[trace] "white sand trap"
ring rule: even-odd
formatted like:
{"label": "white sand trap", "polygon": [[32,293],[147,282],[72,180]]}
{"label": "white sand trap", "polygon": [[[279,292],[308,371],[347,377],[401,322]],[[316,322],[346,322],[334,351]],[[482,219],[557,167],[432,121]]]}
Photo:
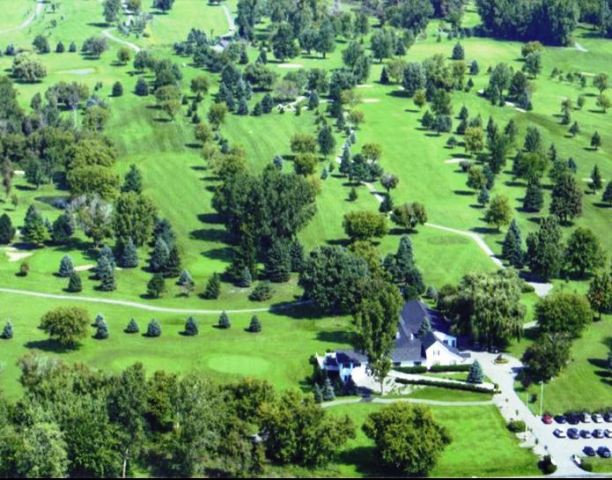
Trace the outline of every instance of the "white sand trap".
{"label": "white sand trap", "polygon": [[33,255],[33,253],[32,252],[28,252],[20,251],[12,247],[5,248],[5,252],[9,260],[9,262],[17,262]]}
{"label": "white sand trap", "polygon": [[374,98],[366,98],[362,100],[363,103],[368,104],[379,103],[380,101],[380,99]]}
{"label": "white sand trap", "polygon": [[78,272],[86,271],[90,270],[95,267],[94,266],[93,264],[87,264],[89,265],[84,265],[75,267],[74,270]]}
{"label": "white sand trap", "polygon": [[303,66],[302,64],[294,63],[283,63],[278,65],[279,68],[290,69],[296,69],[303,68]]}
{"label": "white sand trap", "polygon": [[21,170],[14,170],[14,174],[18,176],[23,176],[25,175],[25,171]]}
{"label": "white sand trap", "polygon": [[464,161],[466,161],[466,159],[458,158],[451,158],[453,159],[449,159],[444,162],[446,164],[456,164],[460,163]]}
{"label": "white sand trap", "polygon": [[65,74],[69,74],[83,76],[91,74],[95,72],[95,69],[91,68],[86,68],[82,69],[64,70],[57,73],[60,73]]}
{"label": "white sand trap", "polygon": [[361,85],[357,85],[356,88],[373,88],[373,85],[371,84],[359,84]]}

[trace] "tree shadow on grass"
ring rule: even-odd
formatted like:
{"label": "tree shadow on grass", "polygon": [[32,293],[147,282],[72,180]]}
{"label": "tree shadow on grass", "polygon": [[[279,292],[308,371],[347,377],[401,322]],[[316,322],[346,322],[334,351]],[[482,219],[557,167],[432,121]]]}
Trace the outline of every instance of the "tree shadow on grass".
{"label": "tree shadow on grass", "polygon": [[31,341],[26,342],[24,346],[29,349],[36,349],[47,352],[58,353],[64,353],[76,351],[80,349],[80,345],[78,344],[71,346],[66,346],[62,344],[56,340],[50,339],[45,340]]}
{"label": "tree shadow on grass", "polygon": [[223,217],[220,215],[216,213],[202,213],[204,214],[199,214],[197,217],[200,222],[210,224],[218,224],[222,225],[223,223]]}
{"label": "tree shadow on grass", "polygon": [[490,227],[474,227],[470,229],[470,231],[479,234],[499,234],[500,232],[498,229]]}
{"label": "tree shadow on grass", "polygon": [[324,342],[340,344],[347,344],[352,346],[354,342],[355,336],[353,333],[342,330],[336,330],[332,331],[319,331],[316,336],[317,340]]}
{"label": "tree shadow on grass", "polygon": [[352,449],[341,452],[338,456],[338,463],[355,466],[358,472],[368,477],[397,477],[397,472],[393,472],[385,471],[383,467],[380,464],[376,456],[374,446],[360,446]]}
{"label": "tree shadow on grass", "polygon": [[284,317],[288,317],[297,320],[314,320],[329,317],[329,314],[320,311],[320,310],[314,302],[308,302],[297,304],[294,302],[279,302],[270,306],[270,313],[273,315],[278,315]]}
{"label": "tree shadow on grass", "polygon": [[347,247],[351,243],[349,239],[330,239],[325,242],[329,245],[333,245]]}
{"label": "tree shadow on grass", "polygon": [[475,195],[475,192],[470,190],[454,190],[453,193],[457,195],[466,196],[471,196]]}
{"label": "tree shadow on grass", "polygon": [[202,252],[202,256],[211,259],[216,260],[220,260],[230,262],[233,258],[233,251],[229,246],[224,248],[219,248],[207,250]]}
{"label": "tree shadow on grass", "polygon": [[231,239],[228,233],[224,230],[220,229],[205,228],[203,229],[194,230],[190,232],[190,238],[192,239],[212,242],[225,243],[230,243]]}

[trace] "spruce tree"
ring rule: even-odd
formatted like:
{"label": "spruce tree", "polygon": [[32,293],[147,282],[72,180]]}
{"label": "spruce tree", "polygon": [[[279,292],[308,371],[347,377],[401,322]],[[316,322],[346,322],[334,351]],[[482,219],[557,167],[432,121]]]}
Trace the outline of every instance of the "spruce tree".
{"label": "spruce tree", "polygon": [[101,339],[107,339],[109,335],[108,327],[104,319],[102,318],[100,322],[97,322],[96,326],[96,330],[95,337],[97,339],[103,340]]}
{"label": "spruce tree", "polygon": [[291,267],[291,259],[289,249],[285,241],[279,240],[275,240],[267,253],[266,264],[266,268],[265,272],[267,277],[273,282],[279,283],[288,281],[290,277]]}
{"label": "spruce tree", "polygon": [[601,174],[598,165],[594,165],[591,175],[591,183],[590,185],[593,191],[601,190],[603,187],[603,183]]}
{"label": "spruce tree", "polygon": [[164,266],[163,273],[164,277],[174,278],[179,276],[181,271],[181,261],[177,246],[175,244],[169,251],[168,258]]}
{"label": "spruce tree", "polygon": [[70,276],[67,288],[67,291],[73,293],[77,293],[82,291],[82,285],[81,278],[78,272],[73,272]]}
{"label": "spruce tree", "polygon": [[182,286],[193,285],[193,279],[189,272],[187,270],[183,270],[180,275],[177,281],[177,285]]}
{"label": "spruce tree", "polygon": [[329,377],[326,377],[323,388],[322,393],[322,395],[323,401],[327,402],[335,400],[335,392],[330,380]]}
{"label": "spruce tree", "polygon": [[251,286],[252,282],[252,276],[250,271],[249,268],[245,267],[242,272],[241,276],[238,282],[238,286],[242,288],[248,288]]}
{"label": "spruce tree", "polygon": [[315,403],[319,404],[323,402],[322,392],[320,387],[318,383],[313,384],[313,394]]}
{"label": "spruce tree", "polygon": [[150,280],[147,285],[147,295],[153,298],[158,298],[164,294],[166,290],[166,287],[164,277],[160,274],[156,272]]}
{"label": "spruce tree", "polygon": [[159,236],[156,239],[155,244],[150,260],[150,270],[155,273],[159,273],[164,271],[170,255],[170,250],[165,240]]}
{"label": "spruce tree", "polygon": [[393,210],[394,204],[393,206],[393,201],[391,195],[387,193],[387,194],[384,195],[383,200],[380,204],[379,209],[380,213],[387,213]]}
{"label": "spruce tree", "polygon": [[10,217],[5,213],[0,218],[0,244],[7,244],[11,243],[15,235],[16,231],[12,224]]}
{"label": "spruce tree", "polygon": [[523,267],[525,254],[523,250],[521,234],[516,220],[513,219],[507,232],[502,247],[502,256],[513,266],[519,269]]}
{"label": "spruce tree", "polygon": [[383,67],[380,78],[380,82],[381,84],[386,85],[390,84],[390,80],[387,69],[386,67]]}
{"label": "spruce tree", "polygon": [[212,277],[211,276],[209,280],[202,295],[203,299],[216,299],[220,296],[221,284],[220,277],[218,273],[214,273]]}
{"label": "spruce tree", "polygon": [[125,332],[129,334],[137,333],[139,332],[139,328],[137,323],[135,319],[132,318],[128,324],[125,329]]}
{"label": "spruce tree", "polygon": [[338,170],[344,175],[348,175],[350,171],[351,167],[351,156],[350,147],[345,145],[342,152],[340,165]]}
{"label": "spruce tree", "polygon": [[598,150],[602,143],[601,137],[597,130],[593,135],[591,139],[591,146],[594,150]]}
{"label": "spruce tree", "polygon": [[74,272],[74,266],[71,258],[67,255],[61,258],[58,274],[60,277],[67,278],[71,276]]}
{"label": "spruce tree", "polygon": [[147,327],[146,337],[157,337],[161,336],[162,330],[161,331],[161,326],[158,320],[154,319],[152,319],[149,323]]}
{"label": "spruce tree", "polygon": [[136,83],[135,89],[134,93],[139,96],[148,96],[149,92],[149,88],[147,83],[145,79],[141,77],[139,77]]}
{"label": "spruce tree", "polygon": [[484,375],[481,366],[476,359],[471,366],[468,375],[467,382],[473,384],[479,384],[483,383]]}
{"label": "spruce tree", "polygon": [[296,239],[291,242],[289,249],[289,251],[291,262],[291,272],[302,272],[304,265],[304,250],[302,244]]}
{"label": "spruce tree", "polygon": [[67,243],[75,232],[75,222],[72,216],[67,213],[64,213],[59,216],[55,220],[52,225],[51,232],[51,237],[54,243],[59,244],[63,244]]}
{"label": "spruce tree", "polygon": [[484,207],[485,205],[489,203],[490,197],[489,190],[488,190],[485,185],[480,191],[478,197],[478,203]]}
{"label": "spruce tree", "polygon": [[96,269],[96,273],[97,277],[100,281],[99,290],[108,292],[113,291],[116,289],[114,264],[112,264],[107,256],[102,256],[99,260]]}
{"label": "spruce tree", "polygon": [[100,325],[105,323],[105,319],[103,315],[99,313],[100,314],[97,314],[94,320],[93,326],[96,327],[100,326]]}
{"label": "spruce tree", "polygon": [[314,110],[318,108],[320,103],[320,100],[318,95],[314,90],[309,96],[308,109],[310,110]]}
{"label": "spruce tree", "polygon": [[602,196],[602,201],[608,205],[612,205],[612,180],[607,183],[606,187]]}
{"label": "spruce tree", "polygon": [[30,205],[27,211],[24,221],[24,226],[22,229],[22,236],[25,242],[39,246],[50,239],[50,234],[47,228],[46,222],[34,205]]}
{"label": "spruce tree", "polygon": [[12,324],[9,320],[5,325],[3,329],[2,336],[2,338],[8,340],[13,338],[14,333]]}
{"label": "spruce tree", "polygon": [[139,262],[137,249],[133,241],[130,236],[127,243],[123,247],[121,257],[121,264],[122,268],[134,268],[138,267]]}
{"label": "spruce tree", "polygon": [[123,88],[122,84],[118,81],[117,81],[113,84],[112,91],[112,96],[115,97],[119,97],[123,95]]}
{"label": "spruce tree", "polygon": [[122,192],[134,192],[139,194],[142,193],[142,175],[140,171],[136,165],[132,164],[124,179],[124,182],[121,188]]}
{"label": "spruce tree", "polygon": [[357,200],[358,196],[357,189],[356,191],[355,187],[352,187],[350,191],[349,190],[348,200],[352,202],[356,200]]}
{"label": "spruce tree", "polygon": [[218,320],[218,328],[224,329],[228,329],[231,327],[231,323],[229,318],[226,312],[224,311],[223,311],[220,316]]}
{"label": "spruce tree", "polygon": [[199,332],[197,324],[194,318],[193,317],[189,317],[186,321],[184,329],[184,334],[188,336],[194,336],[198,335]]}
{"label": "spruce tree", "polygon": [[261,332],[262,328],[261,322],[260,321],[257,316],[253,316],[250,321],[248,331],[252,333],[257,333]]}
{"label": "spruce tree", "polygon": [[544,198],[542,190],[539,183],[537,179],[530,179],[528,183],[525,195],[523,201],[523,209],[529,212],[538,212],[542,209],[544,202]]}

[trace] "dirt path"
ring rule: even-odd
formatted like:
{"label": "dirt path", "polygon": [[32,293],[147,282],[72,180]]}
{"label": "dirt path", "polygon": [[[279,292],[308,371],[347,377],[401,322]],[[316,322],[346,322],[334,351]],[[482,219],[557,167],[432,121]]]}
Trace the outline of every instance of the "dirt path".
{"label": "dirt path", "polygon": [[119,38],[114,36],[110,31],[112,29],[107,29],[103,31],[102,32],[102,33],[105,37],[114,42],[117,43],[124,45],[133,50],[137,53],[141,51],[141,47],[140,47],[133,43]]}
{"label": "dirt path", "polygon": [[295,302],[278,306],[273,306],[249,309],[235,309],[219,310],[197,309],[190,309],[163,307],[151,305],[130,301],[114,300],[105,298],[89,297],[73,295],[52,294],[40,292],[0,287],[0,293],[7,293],[12,295],[16,295],[59,300],[66,300],[76,302],[96,303],[123,306],[147,311],[163,313],[170,313],[198,315],[219,315],[224,311],[229,314],[233,313],[237,314],[242,313],[259,313],[283,310],[293,307],[310,303],[306,301]]}
{"label": "dirt path", "polygon": [[18,26],[3,30],[0,30],[0,34],[8,33],[21,30],[27,28],[43,11],[45,6],[44,1],[46,0],[38,0],[35,9],[31,15]]}

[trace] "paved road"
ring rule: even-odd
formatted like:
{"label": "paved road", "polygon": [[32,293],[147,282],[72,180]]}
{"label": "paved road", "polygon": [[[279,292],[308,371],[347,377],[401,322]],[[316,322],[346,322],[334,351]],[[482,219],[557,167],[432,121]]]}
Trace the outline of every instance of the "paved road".
{"label": "paved road", "polygon": [[[497,355],[483,352],[471,352],[472,356],[479,361],[486,376],[499,385],[501,392],[494,399],[506,421],[519,418],[524,421],[532,435],[532,441],[537,438],[537,445],[534,445],[534,451],[539,455],[550,454],[558,469],[554,476],[570,476],[579,475],[583,476],[587,473],[582,470],[572,461],[571,456],[574,454],[582,456],[582,450],[587,445],[597,448],[602,445],[606,445],[612,448],[612,439],[582,439],[578,440],[560,439],[554,436],[553,431],[557,428],[567,429],[567,426],[547,425],[542,422],[540,417],[534,415],[520,398],[514,389],[515,377],[522,367],[522,363],[517,359],[504,354],[509,363],[497,365],[493,362]],[[594,429],[593,423],[580,428]],[[609,428],[604,424],[597,427],[601,428]]]}
{"label": "paved road", "polygon": [[219,315],[224,311],[229,314],[232,313],[258,313],[285,310],[292,307],[309,304],[309,301],[302,301],[285,304],[280,305],[249,309],[235,309],[219,310],[197,309],[191,309],[164,307],[130,301],[126,301],[95,297],[91,297],[72,295],[52,294],[40,292],[0,287],[0,293],[7,293],[12,295],[61,300],[66,300],[74,302],[96,303],[123,306],[154,312],[199,315]]}
{"label": "paved road", "polygon": [[141,47],[140,47],[133,43],[119,38],[114,36],[111,32],[109,28],[101,32],[105,37],[114,42],[126,46],[131,49],[138,53],[142,50]]}

